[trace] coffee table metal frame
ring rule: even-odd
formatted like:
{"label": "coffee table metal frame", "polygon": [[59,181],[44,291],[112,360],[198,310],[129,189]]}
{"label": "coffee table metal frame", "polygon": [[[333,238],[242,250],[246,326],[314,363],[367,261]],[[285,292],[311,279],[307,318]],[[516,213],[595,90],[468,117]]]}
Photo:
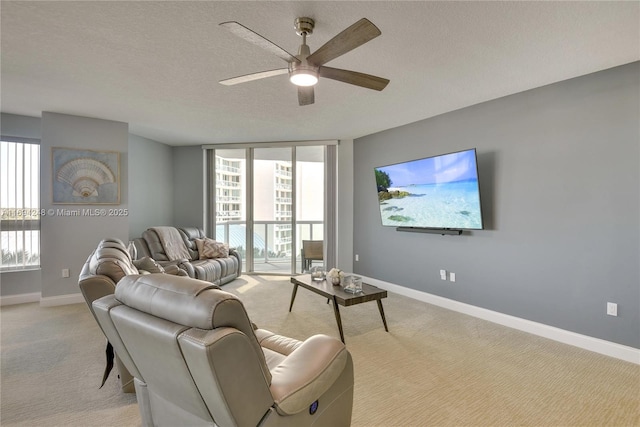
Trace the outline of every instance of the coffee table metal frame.
{"label": "coffee table metal frame", "polygon": [[321,281],[313,281],[309,274],[291,277],[293,287],[289,312],[291,312],[299,285],[310,291],[325,297],[333,302],[334,312],[340,335],[341,341],[345,342],[341,318],[338,306],[341,305],[345,307],[371,301],[376,301],[382,320],[386,332],[388,332],[387,324],[381,299],[387,297],[387,291],[365,283],[362,284],[362,292],[355,294],[345,292],[342,287],[333,285],[325,280]]}

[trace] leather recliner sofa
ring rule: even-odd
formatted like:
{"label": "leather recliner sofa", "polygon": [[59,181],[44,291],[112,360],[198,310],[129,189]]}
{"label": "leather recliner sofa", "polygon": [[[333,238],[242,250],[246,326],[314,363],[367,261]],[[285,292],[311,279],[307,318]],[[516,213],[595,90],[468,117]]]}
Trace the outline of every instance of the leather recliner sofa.
{"label": "leather recliner sofa", "polygon": [[[229,248],[229,257],[222,257],[201,259],[196,242],[197,239],[205,239],[206,235],[203,230],[197,227],[153,227],[144,231],[141,237],[134,240],[138,256],[149,256],[163,266],[176,265],[187,273],[190,277],[221,285],[231,282],[241,275],[242,263],[240,254],[234,248]],[[169,237],[163,236],[163,232],[173,237],[172,241]]]}
{"label": "leather recliner sofa", "polygon": [[315,335],[302,342],[258,328],[250,321],[241,300],[207,282],[187,277],[153,274],[123,277],[114,293],[94,301],[93,306],[98,322],[118,353],[130,355],[122,360],[134,375],[143,425],[264,426],[350,426],[353,398],[353,361],[343,342],[325,335]]}
{"label": "leather recliner sofa", "polygon": [[[137,261],[132,260],[131,255],[122,241],[116,238],[108,238],[101,241],[95,250],[90,254],[82,268],[79,277],[79,288],[91,312],[95,316],[92,304],[94,300],[114,293],[118,283],[124,276],[157,273],[166,273],[174,275],[180,275],[185,274],[176,266],[167,266],[166,269],[156,263],[151,258],[144,257]],[[120,385],[123,392],[128,393],[134,393],[133,377],[122,363],[117,352],[113,360],[119,374]]]}

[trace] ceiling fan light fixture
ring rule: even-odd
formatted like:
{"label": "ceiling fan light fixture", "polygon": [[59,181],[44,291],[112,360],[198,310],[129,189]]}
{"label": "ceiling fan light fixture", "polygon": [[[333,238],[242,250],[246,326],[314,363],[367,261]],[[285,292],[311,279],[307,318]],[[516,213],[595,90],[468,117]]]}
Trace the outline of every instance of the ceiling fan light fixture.
{"label": "ceiling fan light fixture", "polygon": [[318,81],[318,74],[314,70],[308,69],[299,69],[290,72],[290,80],[294,85],[306,87],[310,86],[314,86]]}
{"label": "ceiling fan light fixture", "polygon": [[347,70],[328,67],[323,65],[379,36],[381,32],[375,25],[365,18],[359,20],[332,38],[311,54],[305,39],[314,31],[315,20],[308,17],[298,17],[294,22],[294,27],[298,35],[302,37],[302,43],[299,47],[297,55],[293,55],[259,34],[235,21],[224,22],[219,24],[237,36],[257,46],[270,52],[288,63],[287,68],[282,68],[249,74],[222,80],[218,82],[227,86],[289,73],[290,82],[297,86],[298,102],[300,106],[314,104],[314,87],[318,82],[319,77],[325,78],[369,89],[380,91],[387,86],[390,80],[368,74]]}

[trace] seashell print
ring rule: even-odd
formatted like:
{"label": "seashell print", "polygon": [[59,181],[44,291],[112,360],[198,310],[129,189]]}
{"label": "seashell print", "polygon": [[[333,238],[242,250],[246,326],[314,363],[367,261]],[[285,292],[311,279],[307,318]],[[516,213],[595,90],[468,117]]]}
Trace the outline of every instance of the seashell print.
{"label": "seashell print", "polygon": [[99,186],[107,183],[115,183],[115,176],[112,170],[105,164],[97,160],[89,158],[79,158],[70,161],[61,166],[57,173],[56,180],[69,184],[73,189],[73,196],[81,197],[85,198],[98,196],[98,190]]}

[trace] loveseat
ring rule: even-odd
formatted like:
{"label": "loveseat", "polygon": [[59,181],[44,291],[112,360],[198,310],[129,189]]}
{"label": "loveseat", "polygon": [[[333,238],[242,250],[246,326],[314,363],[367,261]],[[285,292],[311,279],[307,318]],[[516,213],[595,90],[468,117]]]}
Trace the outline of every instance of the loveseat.
{"label": "loveseat", "polygon": [[242,302],[235,296],[210,283],[191,278],[157,274],[124,277],[116,288],[115,293],[94,301],[93,306],[98,322],[118,354],[127,355],[122,360],[133,374],[143,426],[164,425],[219,426],[349,426],[351,420],[354,378],[352,357],[342,342],[326,335],[316,335],[302,341],[278,335],[256,327],[250,320]]}
{"label": "loveseat", "polygon": [[[240,254],[234,249],[220,242],[207,238],[203,230],[197,227],[174,227],[165,226],[150,228],[143,232],[141,237],[134,239],[135,246],[138,258],[146,256],[152,258],[162,266],[176,265],[190,277],[221,285],[228,283],[241,275],[242,263]],[[217,249],[212,252],[207,250],[212,248]]]}

